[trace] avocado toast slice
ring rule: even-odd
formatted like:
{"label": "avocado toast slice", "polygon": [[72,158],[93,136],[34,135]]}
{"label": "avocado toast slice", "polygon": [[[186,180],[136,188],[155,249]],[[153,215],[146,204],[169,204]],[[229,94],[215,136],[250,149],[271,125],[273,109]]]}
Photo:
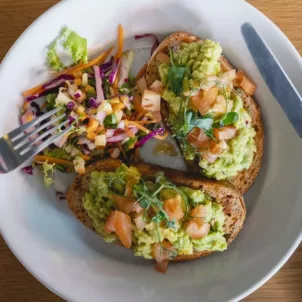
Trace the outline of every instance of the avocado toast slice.
{"label": "avocado toast slice", "polygon": [[[167,265],[169,260],[174,261],[186,261],[205,256],[215,251],[223,251],[235,238],[243,226],[246,215],[246,210],[243,198],[232,185],[202,178],[199,174],[181,172],[143,163],[137,164],[128,168],[118,160],[106,159],[87,167],[85,174],[78,175],[67,194],[67,201],[70,208],[80,221],[103,237],[108,242],[112,242],[123,245],[134,250],[135,255],[150,259],[155,258],[160,265]],[[130,229],[121,233],[116,216],[113,229],[110,221],[115,212],[131,223]],[[129,210],[129,200],[124,198],[131,198],[135,201]],[[153,201],[148,204],[148,198],[144,194],[150,195]],[[161,249],[160,255],[156,254],[156,249],[159,245]],[[124,238],[125,233],[130,237],[130,241]],[[149,187],[142,194],[142,188]],[[127,184],[132,183],[130,190]],[[207,211],[202,215],[199,211]],[[143,218],[137,221],[138,217]]]}
{"label": "avocado toast slice", "polygon": [[[149,61],[145,77],[149,88],[156,81],[164,82],[165,90],[162,94],[162,104],[161,111],[163,120],[179,144],[190,170],[202,172],[205,176],[220,180],[227,180],[237,188],[242,194],[246,193],[255,180],[259,172],[263,155],[264,132],[260,108],[252,96],[256,87],[241,70],[237,72],[234,68],[221,53],[221,48],[219,44],[208,40],[203,41],[199,38],[184,32],[176,32],[165,39],[158,47]],[[195,116],[195,128],[184,131],[178,131],[192,115]],[[180,93],[176,96],[177,90],[170,85],[177,84],[178,80],[178,85],[182,85]],[[221,79],[225,80],[226,75],[232,77],[226,85],[221,85]],[[171,65],[171,55],[173,56],[172,61],[175,67],[173,84],[173,73]],[[205,140],[196,146],[196,138]],[[221,141],[214,139],[220,136],[227,138]],[[216,113],[215,108],[222,114],[212,118]],[[214,97],[217,103],[211,101],[211,92]],[[182,98],[176,112],[177,101]],[[185,115],[182,111],[184,103],[186,107]],[[178,117],[178,112],[182,113]]]}

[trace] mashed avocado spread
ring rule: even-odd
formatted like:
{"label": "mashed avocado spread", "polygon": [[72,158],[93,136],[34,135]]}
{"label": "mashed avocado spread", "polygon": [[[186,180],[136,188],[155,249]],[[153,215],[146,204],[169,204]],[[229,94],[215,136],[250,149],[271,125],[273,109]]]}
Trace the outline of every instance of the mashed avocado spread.
{"label": "mashed avocado spread", "polygon": [[[233,80],[228,81],[229,74],[223,72],[219,61],[222,51],[221,47],[218,43],[208,40],[200,42],[186,43],[182,43],[179,50],[174,52],[170,51],[170,56],[171,64],[161,64],[159,67],[159,73],[161,80],[165,87],[162,97],[169,105],[170,111],[168,122],[173,134],[178,140],[183,151],[184,157],[188,160],[199,159],[199,165],[202,169],[202,173],[208,176],[219,180],[228,178],[234,176],[239,172],[250,167],[252,163],[254,154],[256,150],[254,138],[255,136],[255,131],[251,123],[251,118],[243,107],[242,92],[238,87],[234,89]],[[206,135],[216,143],[219,143],[215,137],[215,128],[219,130],[223,130],[225,126],[231,126],[236,128],[236,135],[230,139],[223,141],[224,147],[219,156],[215,156],[215,160],[209,160],[203,156],[205,147],[199,149],[189,143],[187,138],[192,129],[198,127],[203,130]],[[201,114],[199,109],[193,108],[190,104],[192,97],[199,93],[213,88],[218,90],[216,97],[224,102],[217,105],[213,104],[206,114]],[[177,82],[182,86],[181,93],[177,93],[173,86],[177,80],[183,73],[182,80]],[[186,71],[181,74],[179,68],[186,68]],[[201,102],[205,100],[201,98]]]}
{"label": "mashed avocado spread", "polygon": [[[144,179],[135,167],[129,167],[122,165],[113,172],[95,172],[91,173],[91,180],[88,191],[83,199],[83,205],[93,223],[95,230],[108,242],[113,242],[119,239],[114,232],[109,233],[104,230],[105,223],[111,212],[120,209],[116,204],[114,196],[125,196],[129,184],[133,184],[131,197],[140,205],[143,211],[139,214],[134,212],[130,213],[132,233],[132,248],[136,256],[141,256],[147,259],[153,259],[152,248],[154,244],[166,241],[173,245],[174,253],[169,256],[172,258],[178,255],[182,255],[191,254],[195,251],[222,251],[226,249],[227,245],[223,230],[224,218],[223,209],[218,200],[215,200],[201,190],[196,190],[186,187],[177,186],[170,182],[162,173],[158,173],[151,179]],[[205,223],[210,225],[209,233],[201,238],[195,239],[190,236],[187,231],[187,227],[188,223],[197,218],[192,216],[192,210],[200,205],[204,206],[205,214],[203,217]],[[167,200],[175,200],[175,197],[178,201],[184,216],[180,219],[170,219],[165,206]],[[134,219],[139,215],[141,215],[143,223],[143,227],[138,227]]]}

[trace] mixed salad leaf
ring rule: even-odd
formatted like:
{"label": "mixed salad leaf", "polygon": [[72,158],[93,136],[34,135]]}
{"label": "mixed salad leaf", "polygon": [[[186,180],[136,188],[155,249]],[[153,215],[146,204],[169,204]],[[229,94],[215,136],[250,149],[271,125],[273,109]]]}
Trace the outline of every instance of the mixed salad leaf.
{"label": "mixed salad leaf", "polygon": [[[59,117],[64,114],[69,121],[70,131],[36,156],[34,160],[43,171],[45,184],[49,185],[53,183],[55,169],[66,172],[73,172],[84,173],[86,165],[107,156],[128,159],[133,153],[134,149],[142,147],[150,138],[164,139],[168,133],[156,123],[161,122],[160,111],[160,94],[145,87],[142,91],[137,90],[137,78],[131,75],[131,71],[135,58],[135,52],[131,49],[124,49],[123,42],[124,33],[122,26],[119,26],[116,52],[112,54],[113,46],[105,51],[96,58],[88,62],[88,55],[87,40],[68,28],[64,28],[59,36],[49,47],[47,58],[49,66],[58,72],[53,79],[46,83],[23,92],[25,99],[22,110],[21,122],[25,123],[54,108],[60,108],[59,112],[50,117],[56,127],[60,122]],[[58,50],[59,45],[69,52],[75,65],[67,68],[61,59]],[[41,133],[50,129],[46,126]],[[27,168],[26,173],[32,172]],[[56,135],[56,131],[50,135]]]}

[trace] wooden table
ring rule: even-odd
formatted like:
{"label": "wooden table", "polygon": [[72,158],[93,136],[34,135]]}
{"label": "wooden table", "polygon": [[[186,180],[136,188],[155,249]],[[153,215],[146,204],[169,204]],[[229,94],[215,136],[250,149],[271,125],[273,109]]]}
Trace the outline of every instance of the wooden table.
{"label": "wooden table", "polygon": [[[12,254],[1,237],[0,242],[0,301],[64,301],[56,296],[31,276]],[[0,0],[0,60],[2,60],[5,54],[21,33],[39,16],[46,10],[53,5],[59,0]],[[302,301],[302,243],[299,248],[283,268],[269,281],[254,293],[243,301],[272,301],[276,302],[280,301]],[[302,0],[250,0],[248,1],[259,9],[276,23],[285,33],[297,48],[302,56]]]}

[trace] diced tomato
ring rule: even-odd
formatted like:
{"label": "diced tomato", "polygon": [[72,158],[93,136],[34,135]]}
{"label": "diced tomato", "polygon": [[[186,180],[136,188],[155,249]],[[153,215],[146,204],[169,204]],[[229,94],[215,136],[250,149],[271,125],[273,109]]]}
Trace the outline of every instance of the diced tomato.
{"label": "diced tomato", "polygon": [[114,201],[118,209],[123,212],[127,214],[132,212],[134,211],[134,207],[135,201],[133,198],[119,195],[112,195]]}
{"label": "diced tomato", "polygon": [[142,211],[140,214],[133,219],[135,224],[138,229],[139,230],[143,230],[145,228],[146,224],[144,220],[143,221],[144,214]]}
{"label": "diced tomato", "polygon": [[205,134],[204,130],[197,127],[195,127],[188,135],[187,137],[188,141],[193,147],[200,148],[206,148],[209,146],[211,139]]}
{"label": "diced tomato", "polygon": [[221,70],[224,72],[226,72],[233,69],[233,66],[231,66],[227,59],[223,56],[221,56],[219,60],[220,62]]}
{"label": "diced tomato", "polygon": [[161,262],[156,262],[155,267],[156,270],[161,273],[165,273],[167,270],[169,262],[168,258],[167,260],[165,260]]}
{"label": "diced tomato", "polygon": [[234,85],[237,87],[241,87],[246,93],[250,95],[254,95],[256,91],[257,87],[248,77],[242,70],[239,70],[237,73],[236,78],[234,81]]}
{"label": "diced tomato", "polygon": [[198,94],[198,95],[190,97],[193,104],[199,111],[201,115],[205,115],[209,110],[215,102],[218,94],[218,88],[216,87],[214,87],[206,91],[202,91],[202,89]]}
{"label": "diced tomato", "polygon": [[105,232],[110,233],[115,232],[115,228],[114,224],[115,218],[115,211],[113,211],[108,217],[104,226],[104,230]]}
{"label": "diced tomato", "polygon": [[243,90],[249,95],[254,95],[256,91],[257,87],[256,86],[249,78],[245,77],[244,78],[241,83],[240,85]]}
{"label": "diced tomato", "polygon": [[196,207],[190,212],[191,221],[192,220],[196,223],[200,225],[204,224],[206,216],[206,212],[205,207],[206,206],[200,205]]}
{"label": "diced tomato", "polygon": [[209,147],[209,151],[213,154],[221,154],[227,147],[227,145],[225,141],[221,141],[217,143],[218,142],[212,141]]}
{"label": "diced tomato", "polygon": [[176,197],[169,199],[164,201],[164,203],[163,207],[169,218],[171,220],[179,221],[180,220],[184,217],[184,213],[182,209],[180,204],[181,198],[178,194]]}
{"label": "diced tomato", "polygon": [[114,223],[115,231],[123,245],[127,248],[131,248],[132,243],[131,226],[131,220],[130,216],[119,211],[115,211],[115,216]]}
{"label": "diced tomato", "polygon": [[199,239],[206,236],[209,233],[210,229],[210,224],[208,223],[198,224],[192,220],[190,220],[187,226],[186,231],[189,236],[194,239]]}
{"label": "diced tomato", "polygon": [[237,132],[237,130],[235,126],[224,126],[226,127],[218,128],[214,128],[214,135],[216,139],[220,141],[221,140],[226,140],[234,138]]}
{"label": "diced tomato", "polygon": [[213,163],[222,153],[227,147],[227,145],[225,141],[223,140],[219,142],[218,143],[213,141],[211,143],[209,148],[202,153],[203,158],[205,158],[209,163]]}
{"label": "diced tomato", "polygon": [[152,256],[157,262],[161,262],[165,260],[169,259],[169,255],[173,250],[174,252],[173,246],[170,242],[164,241],[162,242],[153,244],[152,249]]}

